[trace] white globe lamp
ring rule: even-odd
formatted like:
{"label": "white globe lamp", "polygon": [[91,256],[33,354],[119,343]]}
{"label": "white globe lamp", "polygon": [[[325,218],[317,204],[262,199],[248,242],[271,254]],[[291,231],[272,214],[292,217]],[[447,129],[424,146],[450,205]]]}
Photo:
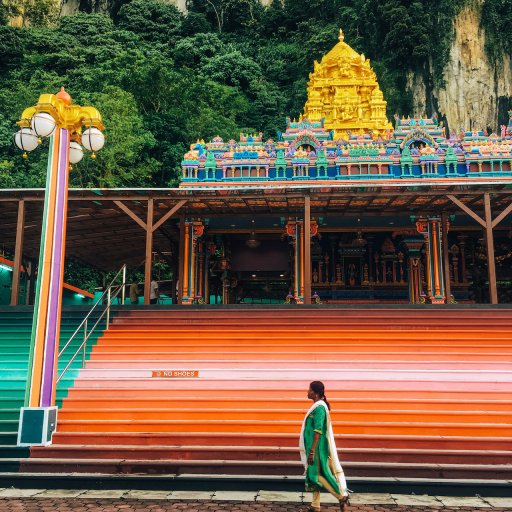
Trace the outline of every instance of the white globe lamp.
{"label": "white globe lamp", "polygon": [[55,119],[49,114],[44,112],[40,112],[35,114],[32,118],[31,124],[32,128],[36,134],[40,137],[46,137],[51,135],[55,129],[56,125]]}
{"label": "white globe lamp", "polygon": [[103,133],[97,128],[92,127],[85,130],[82,135],[82,143],[85,148],[93,152],[100,151],[103,147],[105,142],[105,138]]}
{"label": "white globe lamp", "polygon": [[17,147],[23,151],[30,152],[36,149],[39,144],[39,139],[36,133],[30,128],[21,128],[15,135],[15,143]]}
{"label": "white globe lamp", "polygon": [[70,164],[74,164],[73,165],[78,163],[82,160],[83,156],[83,150],[82,146],[78,143],[74,141],[72,141],[71,143],[70,141],[69,156],[69,160]]}

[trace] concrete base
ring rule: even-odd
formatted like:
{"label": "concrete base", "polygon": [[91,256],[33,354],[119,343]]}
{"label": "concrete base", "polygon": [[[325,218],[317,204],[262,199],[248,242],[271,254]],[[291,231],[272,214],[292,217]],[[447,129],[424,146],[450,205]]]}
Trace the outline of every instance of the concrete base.
{"label": "concrete base", "polygon": [[53,433],[56,427],[58,406],[51,407],[22,407],[20,411],[20,417],[17,444],[19,446],[51,446]]}

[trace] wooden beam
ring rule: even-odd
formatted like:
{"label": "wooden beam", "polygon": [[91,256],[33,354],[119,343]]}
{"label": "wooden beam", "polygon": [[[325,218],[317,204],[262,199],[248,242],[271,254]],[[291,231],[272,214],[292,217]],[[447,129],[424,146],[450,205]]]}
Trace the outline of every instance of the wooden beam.
{"label": "wooden beam", "polygon": [[510,203],[492,222],[492,228],[493,228],[499,224],[511,211],[512,213],[512,203]]}
{"label": "wooden beam", "polygon": [[453,195],[447,195],[448,198],[471,217],[475,220],[481,225],[485,228],[486,226],[486,222],[479,216]]}
{"label": "wooden beam", "polygon": [[14,306],[18,304],[21,271],[20,270],[22,257],[24,232],[25,216],[25,202],[22,198],[18,203],[18,211],[16,232],[16,236],[14,260],[14,265],[12,279],[11,296],[10,305]]}
{"label": "wooden beam", "polygon": [[[147,230],[147,224],[145,223],[123,203],[120,201],[115,200],[114,203],[115,204],[125,213],[137,223],[142,229]],[[149,201],[153,202],[153,199],[149,199],[151,200],[147,200],[149,205]]]}
{"label": "wooden beam", "polygon": [[[448,218],[448,214],[443,212],[442,217],[442,251],[443,259],[444,275],[445,285],[446,303],[450,305],[451,297],[451,285],[449,263],[448,231],[449,227]],[[454,267],[454,273],[457,271]]]}
{"label": "wooden beam", "polygon": [[304,199],[304,304],[311,304],[311,209],[310,196],[306,195]]}
{"label": "wooden beam", "polygon": [[484,195],[484,201],[486,224],[485,222],[487,254],[488,270],[489,284],[490,304],[498,304],[497,292],[496,271],[495,267],[494,250],[493,230],[492,223],[492,216],[490,200],[490,195],[487,191]]}
{"label": "wooden beam", "polygon": [[181,200],[170,210],[165,214],[153,225],[152,230],[154,231],[157,229],[173,215],[185,204],[187,203],[187,200]]}
{"label": "wooden beam", "polygon": [[177,301],[178,305],[182,303],[183,291],[184,269],[184,244],[185,232],[184,217],[182,214],[180,217],[179,232],[179,249],[178,272],[178,286],[177,295],[178,293]]}
{"label": "wooden beam", "polygon": [[145,262],[145,270],[144,293],[144,304],[150,304],[150,295],[152,275],[152,262],[153,228],[152,230],[153,223],[154,201],[151,197],[148,201],[146,229],[146,239]]}

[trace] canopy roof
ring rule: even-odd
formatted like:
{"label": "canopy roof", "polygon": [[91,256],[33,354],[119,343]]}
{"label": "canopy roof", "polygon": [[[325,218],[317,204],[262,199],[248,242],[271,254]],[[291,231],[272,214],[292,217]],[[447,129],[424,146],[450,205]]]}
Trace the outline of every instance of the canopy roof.
{"label": "canopy roof", "polygon": [[[281,218],[302,216],[304,211],[304,196],[311,195],[311,216],[327,218],[366,217],[386,218],[406,218],[412,215],[455,213],[465,215],[446,195],[452,195],[483,217],[483,192],[492,193],[492,206],[495,216],[509,204],[512,196],[512,183],[510,179],[462,180],[444,180],[440,183],[420,181],[404,183],[399,180],[384,183],[367,181],[363,183],[341,182],[333,185],[311,186],[250,187],[177,189],[69,189],[66,255],[104,270],[113,270],[126,263],[130,266],[139,266],[145,259],[146,230],[121,208],[126,206],[143,224],[147,221],[148,200],[153,199],[155,223],[185,199],[183,206],[154,231],[153,250],[163,256],[173,258],[172,253],[177,251],[180,217],[209,218],[212,225],[218,223],[216,232],[229,231],[238,219],[245,217],[258,218],[270,217]],[[24,256],[34,259],[38,258],[44,196],[44,189],[0,189],[0,248],[12,252],[15,246],[18,206],[20,200],[25,200]],[[280,226],[268,222],[265,228],[269,231],[280,231]],[[232,231],[249,232],[249,223],[246,228]],[[345,219],[345,224],[350,225],[349,220]]]}

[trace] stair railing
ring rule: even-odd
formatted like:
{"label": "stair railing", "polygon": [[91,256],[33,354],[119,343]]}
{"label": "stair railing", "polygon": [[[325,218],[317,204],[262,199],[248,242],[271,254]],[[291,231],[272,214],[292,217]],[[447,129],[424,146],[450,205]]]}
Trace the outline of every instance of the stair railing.
{"label": "stair railing", "polygon": [[[81,352],[82,354],[82,368],[85,368],[85,360],[88,340],[102,320],[106,315],[106,325],[105,329],[108,330],[110,322],[110,307],[114,300],[121,294],[122,304],[124,304],[125,298],[126,276],[126,265],[123,265],[112,280],[101,296],[96,302],[64,346],[59,352],[58,357],[59,359],[67,348],[80,332],[83,332],[83,341],[70,359],[68,363],[57,378],[57,385]],[[106,306],[90,330],[88,328],[90,317],[99,304],[103,303],[106,296]],[[115,284],[120,275],[122,276],[122,284]]]}

